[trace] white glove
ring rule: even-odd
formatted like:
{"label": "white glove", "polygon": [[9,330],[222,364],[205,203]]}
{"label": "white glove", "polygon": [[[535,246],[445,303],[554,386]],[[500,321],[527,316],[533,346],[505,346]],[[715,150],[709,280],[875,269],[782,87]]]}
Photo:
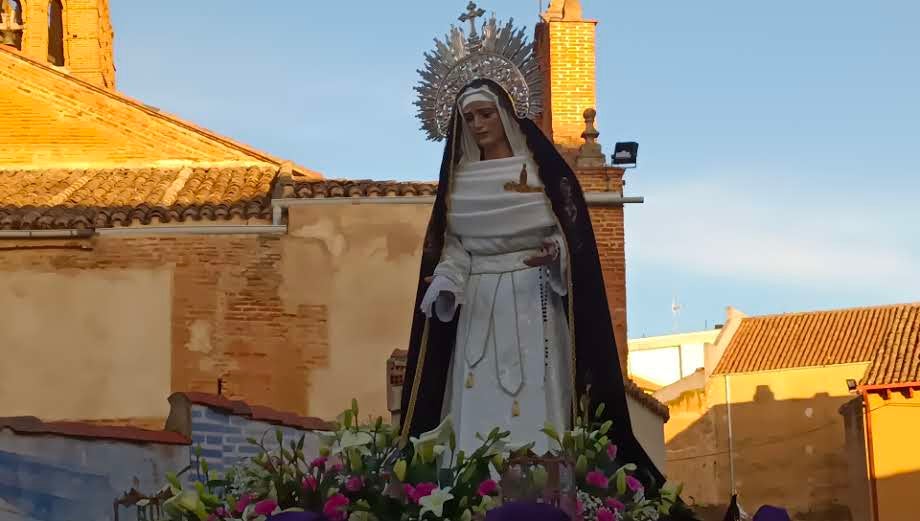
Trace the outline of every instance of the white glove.
{"label": "white glove", "polygon": [[431,318],[433,314],[433,307],[439,319],[443,322],[448,322],[453,318],[456,308],[460,302],[462,295],[462,290],[453,282],[448,278],[442,275],[436,275],[433,279],[424,296],[420,305],[420,309],[427,318]]}

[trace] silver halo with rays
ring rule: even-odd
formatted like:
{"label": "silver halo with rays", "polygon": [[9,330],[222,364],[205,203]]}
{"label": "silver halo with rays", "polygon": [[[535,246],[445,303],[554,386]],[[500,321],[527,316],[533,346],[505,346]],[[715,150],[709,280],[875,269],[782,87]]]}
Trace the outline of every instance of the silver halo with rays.
{"label": "silver halo with rays", "polygon": [[440,141],[447,136],[449,122],[457,94],[466,85],[476,79],[488,79],[497,83],[509,94],[518,117],[535,118],[542,110],[542,78],[539,67],[534,55],[534,46],[526,40],[524,29],[514,29],[512,18],[504,25],[500,25],[494,14],[482,24],[481,36],[477,33],[475,19],[486,13],[471,1],[465,13],[458,20],[470,23],[469,36],[460,28],[453,26],[443,40],[435,38],[435,50],[425,53],[425,70],[419,70],[421,80],[415,89],[419,96],[415,104],[418,108],[418,116],[429,140]]}

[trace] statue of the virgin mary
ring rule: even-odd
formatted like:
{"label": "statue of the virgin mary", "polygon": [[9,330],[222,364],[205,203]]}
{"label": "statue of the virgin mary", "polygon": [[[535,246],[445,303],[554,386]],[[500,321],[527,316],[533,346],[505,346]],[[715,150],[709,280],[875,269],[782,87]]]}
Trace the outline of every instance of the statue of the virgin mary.
{"label": "statue of the virgin mary", "polygon": [[577,398],[588,394],[593,407],[605,403],[605,419],[613,420],[613,435],[622,458],[646,469],[660,484],[663,478],[633,435],[592,225],[584,198],[574,172],[531,118],[540,113],[540,73],[522,32],[487,19],[479,35],[469,14],[460,19],[471,21],[469,37],[456,27],[428,58],[419,92],[420,118],[431,139],[446,139],[436,199],[425,238],[402,403],[402,436],[418,436],[450,417],[460,450],[470,451],[481,444],[476,437],[497,427],[511,431],[512,443],[538,442],[534,449],[540,455],[548,449],[548,441],[539,431],[548,423],[560,431],[571,429]]}

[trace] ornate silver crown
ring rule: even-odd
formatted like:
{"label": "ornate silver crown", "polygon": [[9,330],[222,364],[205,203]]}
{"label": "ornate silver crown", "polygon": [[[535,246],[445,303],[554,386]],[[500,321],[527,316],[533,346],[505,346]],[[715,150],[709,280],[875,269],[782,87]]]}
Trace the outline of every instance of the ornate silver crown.
{"label": "ornate silver crown", "polygon": [[443,40],[435,39],[436,48],[431,52],[425,53],[425,70],[419,70],[421,80],[416,88],[420,98],[414,103],[418,108],[418,116],[429,140],[440,141],[447,136],[449,122],[457,94],[466,85],[476,79],[490,79],[505,89],[511,98],[518,117],[532,118],[542,111],[542,80],[532,44],[528,42],[523,29],[515,29],[511,19],[502,27],[493,15],[482,24],[480,36],[476,29],[476,20],[486,13],[471,1],[465,13],[458,18],[462,22],[469,22],[469,36],[460,28],[453,26]]}

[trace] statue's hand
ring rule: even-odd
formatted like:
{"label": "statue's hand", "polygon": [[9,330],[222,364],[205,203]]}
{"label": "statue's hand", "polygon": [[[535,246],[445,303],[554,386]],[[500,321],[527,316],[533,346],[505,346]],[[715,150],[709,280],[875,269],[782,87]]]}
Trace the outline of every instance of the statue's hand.
{"label": "statue's hand", "polygon": [[544,266],[555,261],[559,255],[559,249],[555,242],[551,240],[547,240],[543,242],[543,247],[538,254],[523,261],[527,266],[533,267]]}

